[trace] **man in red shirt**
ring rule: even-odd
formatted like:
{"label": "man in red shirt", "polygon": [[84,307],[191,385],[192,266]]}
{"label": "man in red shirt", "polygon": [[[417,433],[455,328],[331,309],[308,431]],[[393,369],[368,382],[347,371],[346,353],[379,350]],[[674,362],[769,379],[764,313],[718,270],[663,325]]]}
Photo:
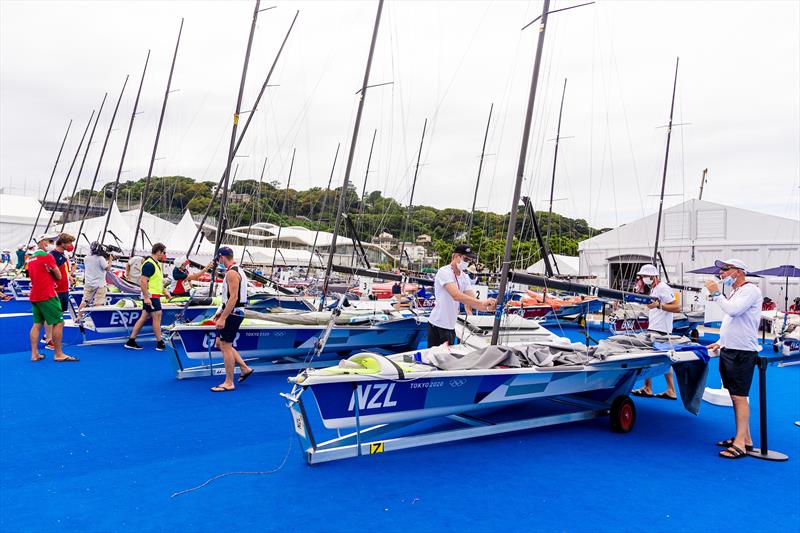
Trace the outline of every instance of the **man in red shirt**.
{"label": "man in red shirt", "polygon": [[31,346],[31,360],[35,362],[45,358],[39,353],[38,344],[42,322],[52,326],[52,339],[55,351],[54,361],[59,362],[77,362],[79,359],[65,355],[62,349],[63,317],[60,303],[55,290],[56,283],[61,279],[61,273],[54,257],[47,252],[48,247],[55,247],[53,242],[56,237],[48,235],[42,235],[37,239],[38,249],[32,256],[28,263],[28,271],[31,281],[31,287],[29,298],[32,308],[34,323],[30,331],[29,339]]}
{"label": "man in red shirt", "polygon": [[[68,311],[69,307],[69,293],[71,282],[71,265],[66,253],[76,239],[68,233],[62,233],[57,236],[54,248],[48,252],[54,257],[57,266],[61,274],[61,278],[55,283],[55,289],[61,305],[62,312]],[[55,348],[52,339],[52,326],[45,323],[45,348],[51,350]]]}

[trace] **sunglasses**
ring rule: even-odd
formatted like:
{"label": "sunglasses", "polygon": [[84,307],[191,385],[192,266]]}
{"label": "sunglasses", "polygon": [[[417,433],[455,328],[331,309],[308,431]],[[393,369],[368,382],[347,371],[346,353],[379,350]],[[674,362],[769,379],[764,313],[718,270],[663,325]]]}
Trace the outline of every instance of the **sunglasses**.
{"label": "sunglasses", "polygon": [[721,267],[720,270],[722,272],[726,272],[730,270],[740,270],[736,267],[730,266],[723,266],[725,267]]}

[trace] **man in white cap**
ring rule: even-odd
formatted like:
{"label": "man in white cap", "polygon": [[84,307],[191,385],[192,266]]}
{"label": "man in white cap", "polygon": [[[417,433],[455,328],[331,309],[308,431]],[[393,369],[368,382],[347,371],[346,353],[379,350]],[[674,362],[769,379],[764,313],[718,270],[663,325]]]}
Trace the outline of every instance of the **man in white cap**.
{"label": "man in white cap", "polygon": [[[654,265],[649,264],[643,265],[637,274],[645,287],[649,289],[648,295],[657,299],[647,305],[648,310],[648,331],[654,333],[665,335],[670,335],[673,330],[673,314],[680,311],[680,305],[675,296],[673,289],[665,282],[661,281],[658,269]],[[645,379],[644,386],[631,392],[634,396],[653,397],[672,400],[677,400],[677,395],[671,368],[664,376],[667,384],[667,391],[654,395],[652,389],[652,378]]]}
{"label": "man in white cap", "polygon": [[464,304],[467,312],[471,314],[471,309],[486,311],[493,311],[497,302],[494,298],[478,299],[466,271],[470,263],[477,259],[470,247],[464,244],[460,244],[455,247],[450,263],[438,269],[434,281],[435,304],[429,318],[428,331],[428,347],[438,346],[446,343],[450,345],[454,344],[456,339],[455,328],[460,304]]}
{"label": "man in white cap", "polygon": [[722,321],[719,341],[708,346],[709,350],[719,350],[719,368],[723,386],[729,391],[733,404],[736,428],[736,436],[719,442],[716,445],[727,448],[719,453],[720,457],[727,459],[738,459],[746,456],[746,452],[752,450],[752,440],[749,428],[749,417],[750,413],[748,399],[758,352],[760,348],[758,338],[758,329],[761,317],[762,293],[758,286],[746,281],[747,266],[740,260],[736,259],[716,260],[715,262],[723,288],[714,281],[707,281],[705,285],[709,292],[711,300],[715,301],[725,315]]}

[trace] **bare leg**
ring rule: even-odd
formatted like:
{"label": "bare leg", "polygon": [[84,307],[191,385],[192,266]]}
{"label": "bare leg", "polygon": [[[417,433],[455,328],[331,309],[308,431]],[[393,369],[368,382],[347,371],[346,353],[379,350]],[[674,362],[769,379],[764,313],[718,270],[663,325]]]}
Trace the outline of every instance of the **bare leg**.
{"label": "bare leg", "polygon": [[37,361],[43,358],[41,355],[38,348],[39,340],[39,336],[41,332],[41,323],[34,323],[30,331],[29,335],[29,339],[31,347],[31,361]]}
{"label": "bare leg", "polygon": [[646,378],[643,385],[639,390],[648,395],[652,395],[652,378]]}
{"label": "bare leg", "polygon": [[734,439],[734,445],[744,450],[744,445],[752,445],[752,440],[749,425],[750,409],[747,396],[737,396],[731,395],[735,415],[736,431],[736,435]]}
{"label": "bare leg", "polygon": [[677,396],[672,369],[671,367],[670,369],[664,376],[666,381],[667,387],[666,391],[669,396],[675,397]]}
{"label": "bare leg", "polygon": [[161,311],[154,311],[152,314],[152,325],[154,332],[156,340],[160,342],[162,339],[161,325],[162,313]]}
{"label": "bare leg", "polygon": [[52,339],[54,346],[55,351],[54,358],[56,360],[62,360],[68,357],[63,351],[62,347],[63,333],[64,322],[63,321],[53,326],[52,327]]}
{"label": "bare leg", "polygon": [[251,371],[251,368],[248,366],[235,348],[231,344],[231,349],[233,352],[236,364],[239,366],[241,374],[245,374]]}
{"label": "bare leg", "polygon": [[45,333],[45,338],[48,342],[53,340],[53,335],[52,331],[54,327],[50,325],[45,323],[44,325]]}
{"label": "bare leg", "polygon": [[233,379],[234,377],[236,360],[235,357],[235,351],[230,343],[220,340],[219,345],[223,355],[224,365],[226,376],[224,382],[219,387],[230,389],[235,388]]}
{"label": "bare leg", "polygon": [[143,310],[141,315],[135,324],[131,334],[129,338],[135,340],[139,332],[149,319],[150,317],[150,313]]}

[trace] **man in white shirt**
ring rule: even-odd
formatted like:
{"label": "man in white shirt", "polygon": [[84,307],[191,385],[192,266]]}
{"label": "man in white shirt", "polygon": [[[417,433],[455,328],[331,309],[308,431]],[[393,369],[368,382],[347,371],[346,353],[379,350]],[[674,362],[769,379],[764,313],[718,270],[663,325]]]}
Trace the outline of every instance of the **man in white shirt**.
{"label": "man in white shirt", "polygon": [[436,274],[434,281],[435,304],[429,318],[428,333],[428,347],[438,346],[445,343],[452,345],[456,342],[455,329],[459,308],[459,304],[463,303],[470,314],[472,308],[489,311],[494,309],[496,301],[492,298],[482,300],[477,299],[466,271],[470,261],[474,261],[476,257],[469,246],[462,244],[455,247],[451,263],[439,269]]}
{"label": "man in white shirt", "polygon": [[761,317],[762,294],[757,285],[746,281],[747,266],[740,260],[736,259],[718,260],[714,263],[720,271],[719,276],[724,289],[724,293],[715,281],[707,281],[705,285],[709,292],[712,300],[716,302],[725,315],[720,330],[720,341],[707,347],[711,350],[719,350],[719,367],[723,385],[729,392],[732,400],[735,415],[736,435],[729,439],[718,442],[718,446],[727,448],[719,453],[720,457],[727,459],[738,459],[746,456],[746,452],[752,450],[752,440],[749,428],[749,406],[748,399],[758,352],[760,348],[758,340],[758,329]]}
{"label": "man in white shirt", "polygon": [[[637,274],[641,279],[644,286],[649,288],[649,296],[657,299],[647,305],[648,310],[648,332],[669,335],[673,332],[673,314],[680,311],[680,305],[676,298],[672,289],[668,284],[660,280],[659,272],[654,265],[648,264],[642,267]],[[672,400],[677,400],[677,396],[671,367],[664,376],[667,384],[667,391],[654,395],[652,389],[652,378],[645,379],[644,386],[631,392],[634,396],[653,397]]]}
{"label": "man in white shirt", "polygon": [[106,272],[110,270],[112,264],[113,256],[105,257],[103,249],[97,242],[92,242],[90,248],[90,254],[84,257],[84,292],[81,303],[79,307],[79,314],[85,306],[98,306],[105,305],[106,301],[106,283],[105,278]]}

